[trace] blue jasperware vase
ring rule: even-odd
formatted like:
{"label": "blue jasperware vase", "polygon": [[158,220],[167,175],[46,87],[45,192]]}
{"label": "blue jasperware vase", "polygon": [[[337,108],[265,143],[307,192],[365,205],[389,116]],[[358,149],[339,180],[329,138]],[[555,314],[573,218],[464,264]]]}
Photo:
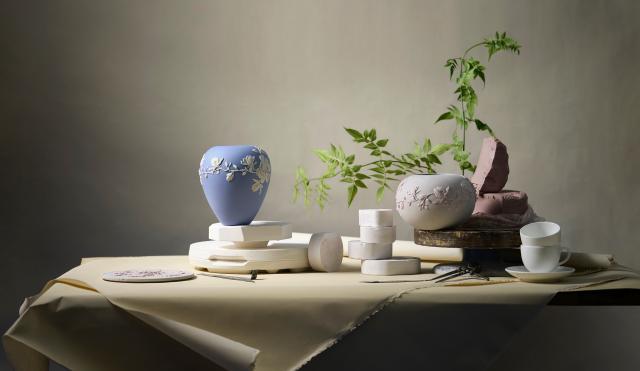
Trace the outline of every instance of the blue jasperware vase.
{"label": "blue jasperware vase", "polygon": [[200,163],[199,176],[206,198],[214,214],[223,225],[246,225],[251,223],[261,207],[269,186],[271,171],[270,161],[266,152],[257,146],[245,145],[236,145],[234,146],[215,146],[206,151]]}

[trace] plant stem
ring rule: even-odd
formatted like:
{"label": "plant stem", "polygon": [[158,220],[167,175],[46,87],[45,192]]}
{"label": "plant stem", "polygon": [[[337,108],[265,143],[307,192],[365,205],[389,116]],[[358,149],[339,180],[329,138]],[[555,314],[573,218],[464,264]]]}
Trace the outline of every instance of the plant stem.
{"label": "plant stem", "polygon": [[[461,63],[459,77],[460,79],[465,71],[466,62],[466,58],[469,52],[476,47],[484,45],[484,42],[479,42],[466,49],[463,55],[460,59]],[[460,105],[461,103],[461,108],[463,124],[462,131],[463,129],[463,143],[462,150],[465,151],[466,149],[466,141],[467,121],[464,100],[461,100]],[[462,175],[465,176],[465,170],[463,167],[462,171]]]}
{"label": "plant stem", "polygon": [[467,54],[473,49],[479,46],[481,46],[485,44],[484,40],[483,42],[480,42],[473,45],[466,50],[462,58],[465,59]]}
{"label": "plant stem", "polygon": [[[463,143],[462,150],[465,151],[466,145],[466,113],[465,108],[464,101],[462,98],[460,102],[461,106],[462,118],[463,123],[462,127],[463,135]],[[466,59],[466,57],[467,53],[475,46],[474,46],[466,50],[461,60],[461,63],[459,77],[460,79],[465,71]],[[462,172],[463,177],[465,174],[465,170],[463,167]]]}
{"label": "plant stem", "polygon": [[[424,169],[429,170],[426,166],[418,165],[404,161],[400,160],[392,160],[391,163],[394,164],[400,164],[411,165],[420,169]],[[322,177],[308,178],[309,182],[322,180],[323,179],[331,179],[341,175],[341,172],[338,172],[333,175],[328,177]],[[369,166],[374,165],[380,166],[380,161],[389,161],[387,160],[377,160],[361,165],[360,164],[361,168],[365,168]],[[411,169],[401,169],[404,171],[409,172],[415,174],[415,170]],[[384,175],[386,178],[386,170]],[[388,167],[382,166],[386,169]]]}

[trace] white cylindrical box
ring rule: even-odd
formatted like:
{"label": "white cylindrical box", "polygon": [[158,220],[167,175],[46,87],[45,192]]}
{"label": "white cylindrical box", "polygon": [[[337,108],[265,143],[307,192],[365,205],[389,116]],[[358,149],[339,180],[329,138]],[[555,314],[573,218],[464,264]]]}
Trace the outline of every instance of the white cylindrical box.
{"label": "white cylindrical box", "polygon": [[317,271],[333,272],[339,270],[342,262],[343,254],[343,246],[341,236],[336,233],[314,233],[310,238],[308,250],[308,257],[310,266]]}
{"label": "white cylindrical box", "polygon": [[360,240],[364,242],[371,243],[389,244],[394,242],[396,238],[396,227],[394,226],[373,227],[365,226],[360,226]]}
{"label": "white cylindrical box", "polygon": [[393,226],[393,209],[359,209],[359,225],[362,226],[378,227],[379,226]]}
{"label": "white cylindrical box", "polygon": [[361,266],[361,273],[369,275],[404,275],[417,274],[421,272],[420,259],[413,257],[395,257],[390,259],[376,260],[363,260]]}
{"label": "white cylindrical box", "polygon": [[366,243],[359,240],[351,240],[348,244],[348,256],[353,259],[365,260],[374,259],[386,259],[391,258],[392,254],[392,244]]}

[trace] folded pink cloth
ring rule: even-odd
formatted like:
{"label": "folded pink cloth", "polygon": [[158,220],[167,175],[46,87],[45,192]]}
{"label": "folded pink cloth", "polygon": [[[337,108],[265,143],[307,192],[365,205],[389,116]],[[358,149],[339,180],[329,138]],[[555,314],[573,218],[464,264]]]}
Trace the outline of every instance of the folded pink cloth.
{"label": "folded pink cloth", "polygon": [[505,190],[497,193],[486,193],[482,196],[478,196],[476,202],[473,214],[489,214],[493,215],[508,214],[521,214],[525,213],[528,207],[528,198],[526,192]]}
{"label": "folded pink cloth", "polygon": [[537,215],[529,205],[523,214],[501,214],[495,215],[483,213],[474,213],[467,222],[460,226],[466,228],[470,228],[481,229],[486,228],[490,229],[497,228],[519,228],[530,223],[545,220]]}

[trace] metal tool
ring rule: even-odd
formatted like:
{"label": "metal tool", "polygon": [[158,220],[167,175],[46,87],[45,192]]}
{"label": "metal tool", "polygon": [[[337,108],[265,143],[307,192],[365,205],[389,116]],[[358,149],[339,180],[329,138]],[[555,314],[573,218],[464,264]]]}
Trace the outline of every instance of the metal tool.
{"label": "metal tool", "polygon": [[457,269],[441,275],[434,279],[435,283],[439,283],[467,274],[471,274],[476,272],[477,268],[475,266],[467,265],[462,265]]}
{"label": "metal tool", "polygon": [[201,272],[196,274],[199,275],[210,277],[226,279],[240,281],[246,282],[255,283],[255,279],[257,278],[257,271],[253,271],[251,272],[251,276],[250,278],[234,276],[229,276],[217,274]]}

